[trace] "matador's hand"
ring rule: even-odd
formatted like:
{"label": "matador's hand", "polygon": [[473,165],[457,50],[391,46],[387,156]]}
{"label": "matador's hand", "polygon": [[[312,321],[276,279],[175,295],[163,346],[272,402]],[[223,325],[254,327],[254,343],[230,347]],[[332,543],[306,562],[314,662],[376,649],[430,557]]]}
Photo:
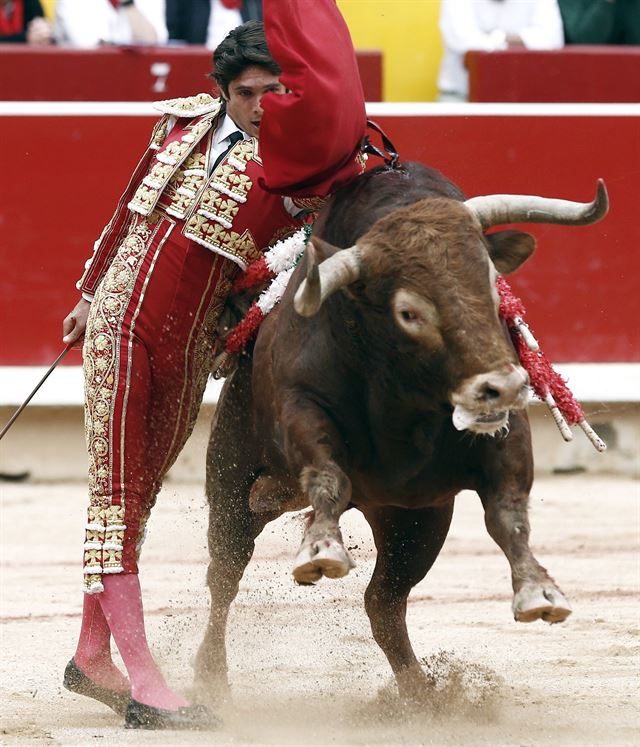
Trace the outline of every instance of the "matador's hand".
{"label": "matador's hand", "polygon": [[73,347],[80,347],[82,343],[83,339],[90,307],[90,302],[81,298],[74,308],[63,321],[63,341],[65,344],[74,343]]}

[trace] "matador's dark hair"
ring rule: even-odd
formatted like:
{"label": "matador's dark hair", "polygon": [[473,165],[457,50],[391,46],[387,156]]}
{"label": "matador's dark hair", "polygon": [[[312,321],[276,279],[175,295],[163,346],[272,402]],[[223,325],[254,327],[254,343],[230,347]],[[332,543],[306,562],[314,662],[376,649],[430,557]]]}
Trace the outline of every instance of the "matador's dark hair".
{"label": "matador's dark hair", "polygon": [[274,75],[280,75],[282,71],[271,55],[267,46],[263,22],[252,20],[233,29],[217,47],[213,54],[213,70],[208,77],[214,80],[222,92],[228,97],[228,86],[235,79],[249,66],[257,65],[265,68]]}

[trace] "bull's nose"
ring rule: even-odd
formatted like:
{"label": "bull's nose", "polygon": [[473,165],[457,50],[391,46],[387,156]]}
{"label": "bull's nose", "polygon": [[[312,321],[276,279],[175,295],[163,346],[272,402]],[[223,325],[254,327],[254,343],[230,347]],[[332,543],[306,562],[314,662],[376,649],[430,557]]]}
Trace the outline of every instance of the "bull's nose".
{"label": "bull's nose", "polygon": [[526,406],[528,398],[528,390],[529,378],[525,370],[519,366],[510,364],[475,376],[464,381],[458,389],[451,394],[451,401],[455,408],[458,405],[471,412],[491,412],[501,410],[518,409]]}
{"label": "bull's nose", "polygon": [[478,400],[489,404],[493,404],[501,400],[502,394],[500,387],[495,384],[487,382],[481,386],[477,396]]}
{"label": "bull's nose", "polygon": [[506,373],[492,373],[479,377],[476,383],[476,401],[485,404],[490,407],[495,407],[501,405],[507,405],[522,395],[528,386],[529,378],[525,370],[519,366],[511,365]]}

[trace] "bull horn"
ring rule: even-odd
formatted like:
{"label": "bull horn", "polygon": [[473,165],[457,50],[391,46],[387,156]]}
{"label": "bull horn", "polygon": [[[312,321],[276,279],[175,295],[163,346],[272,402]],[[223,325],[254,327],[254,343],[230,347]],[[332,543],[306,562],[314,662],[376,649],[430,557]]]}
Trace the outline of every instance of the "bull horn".
{"label": "bull horn", "polygon": [[307,261],[307,275],[299,287],[294,298],[294,307],[298,314],[309,317],[316,314],[325,300],[335,292],[359,279],[362,273],[362,258],[361,251],[357,245],[338,251],[323,262],[319,263],[316,249],[311,242],[306,247]]}
{"label": "bull horn", "polygon": [[608,211],[608,197],[606,188],[603,180],[598,178],[596,198],[591,202],[585,203],[528,195],[515,195],[499,194],[476,197],[466,200],[464,204],[478,219],[483,229],[496,225],[520,222],[575,225],[586,225],[594,223],[603,218]]}

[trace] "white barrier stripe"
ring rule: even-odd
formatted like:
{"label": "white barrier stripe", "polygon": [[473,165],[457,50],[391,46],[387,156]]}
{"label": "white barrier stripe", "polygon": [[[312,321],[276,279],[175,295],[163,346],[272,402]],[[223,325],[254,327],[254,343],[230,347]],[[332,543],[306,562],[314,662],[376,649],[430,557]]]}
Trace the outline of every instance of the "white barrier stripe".
{"label": "white barrier stripe", "polygon": [[[640,402],[640,363],[554,363],[554,368],[566,379],[577,400],[583,403],[592,402]],[[80,406],[83,402],[83,379],[81,366],[59,366],[34,397],[29,406]],[[46,371],[46,366],[0,366],[0,406],[19,407]],[[203,402],[216,403],[224,380],[209,379]]]}
{"label": "white barrier stripe", "polygon": [[[50,376],[40,390],[36,393],[29,406],[78,406],[83,404],[84,381],[81,366],[59,366]],[[0,406],[13,406],[18,407],[26,398],[30,392],[47,370],[47,366],[0,366]],[[207,384],[204,402],[216,403],[224,380],[216,380],[210,379]]]}
{"label": "white barrier stripe", "polygon": [[609,103],[465,103],[411,102],[405,103],[376,102],[367,104],[367,115],[371,117],[382,116],[388,117],[435,116],[454,116],[475,117],[498,116],[554,117],[563,116],[600,117],[640,116],[640,104],[632,103],[613,104]]}
{"label": "white barrier stripe", "polygon": [[[553,117],[564,116],[605,117],[640,116],[640,104],[632,103],[452,103],[427,102],[371,102],[366,105],[368,117],[391,117],[462,116],[466,117],[499,116]],[[4,102],[0,103],[0,116],[117,116],[132,117],[145,116],[158,118],[158,113],[149,102]]]}
{"label": "white barrier stripe", "polygon": [[11,102],[1,101],[0,106],[0,116],[123,116],[128,117],[148,116],[158,119],[161,115],[153,107],[151,103],[143,102],[49,102],[44,101],[24,102]]}

